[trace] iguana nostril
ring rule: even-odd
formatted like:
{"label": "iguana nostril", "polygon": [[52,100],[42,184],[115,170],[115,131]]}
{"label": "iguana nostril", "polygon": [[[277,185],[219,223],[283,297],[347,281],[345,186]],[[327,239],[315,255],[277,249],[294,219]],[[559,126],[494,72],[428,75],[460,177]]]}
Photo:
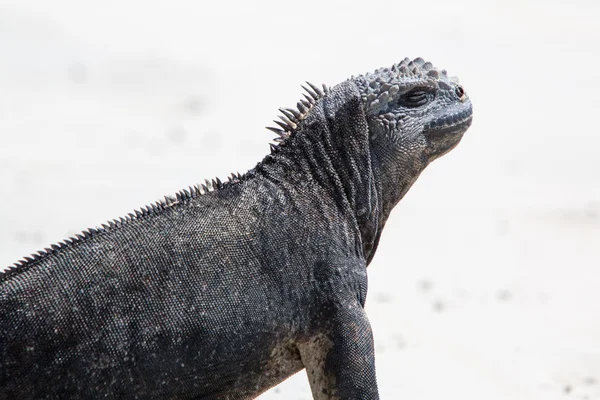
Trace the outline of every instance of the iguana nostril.
{"label": "iguana nostril", "polygon": [[462,86],[458,86],[455,88],[455,92],[458,97],[461,98],[465,95],[465,92]]}

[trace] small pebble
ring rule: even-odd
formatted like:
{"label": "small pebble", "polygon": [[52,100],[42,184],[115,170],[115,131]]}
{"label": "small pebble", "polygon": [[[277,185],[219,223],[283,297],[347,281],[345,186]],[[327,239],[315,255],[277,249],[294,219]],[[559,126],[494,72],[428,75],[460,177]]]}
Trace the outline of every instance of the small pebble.
{"label": "small pebble", "polygon": [[444,311],[445,307],[444,303],[440,300],[438,300],[433,303],[433,305],[434,311],[439,312],[440,312]]}
{"label": "small pebble", "polygon": [[570,385],[566,385],[564,388],[564,393],[566,393],[567,394],[572,392],[572,386]]}
{"label": "small pebble", "polygon": [[587,377],[582,381],[587,385],[595,385],[597,382],[597,380],[593,377]]}
{"label": "small pebble", "polygon": [[419,282],[419,287],[421,291],[426,292],[430,291],[432,289],[433,285],[433,284],[430,280],[424,279]]}
{"label": "small pebble", "polygon": [[507,290],[500,290],[497,294],[497,296],[498,300],[505,301],[507,301],[511,300],[512,296],[511,292]]}

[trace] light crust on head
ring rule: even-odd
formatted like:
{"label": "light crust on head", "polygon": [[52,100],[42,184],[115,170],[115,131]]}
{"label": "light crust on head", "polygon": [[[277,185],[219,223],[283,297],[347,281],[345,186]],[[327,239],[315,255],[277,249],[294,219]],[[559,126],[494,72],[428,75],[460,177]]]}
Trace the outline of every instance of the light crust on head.
{"label": "light crust on head", "polygon": [[360,87],[366,111],[376,111],[397,95],[408,91],[417,86],[424,86],[436,89],[440,88],[445,90],[449,88],[451,83],[457,83],[458,79],[448,77],[446,70],[439,70],[435,68],[431,62],[427,62],[422,58],[419,57],[413,60],[406,58],[400,62],[395,64],[388,68],[384,68],[376,69],[374,72],[361,75],[355,78],[356,84]]}

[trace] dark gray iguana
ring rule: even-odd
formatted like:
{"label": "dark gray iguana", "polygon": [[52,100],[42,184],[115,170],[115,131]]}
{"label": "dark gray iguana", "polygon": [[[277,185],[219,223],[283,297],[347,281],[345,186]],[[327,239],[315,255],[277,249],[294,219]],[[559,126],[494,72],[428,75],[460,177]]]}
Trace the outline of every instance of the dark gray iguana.
{"label": "dark gray iguana", "polygon": [[284,109],[277,140],[270,154],[244,175],[235,175],[226,183],[215,180],[210,187],[197,186],[120,219],[89,230],[21,261],[0,275],[0,399],[43,398],[95,398],[246,399],[254,397],[305,367],[315,399],[378,399],[372,333],[363,308],[367,291],[367,266],[373,258],[385,222],[394,207],[429,163],[455,147],[471,123],[472,106],[461,85],[420,58],[350,79],[330,89],[311,86],[296,109]]}

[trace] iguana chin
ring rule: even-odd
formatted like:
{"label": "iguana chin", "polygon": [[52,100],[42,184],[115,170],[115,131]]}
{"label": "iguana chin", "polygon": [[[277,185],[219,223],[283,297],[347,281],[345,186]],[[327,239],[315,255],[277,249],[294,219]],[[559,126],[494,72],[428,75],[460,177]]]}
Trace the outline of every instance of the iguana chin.
{"label": "iguana chin", "polygon": [[284,109],[280,128],[269,128],[280,135],[270,154],[244,175],[235,175],[227,182],[192,187],[162,201],[64,241],[20,262],[0,275],[0,399],[56,398],[89,398],[250,399],[306,367],[314,399],[377,399],[373,338],[364,307],[367,291],[367,266],[372,260],[385,223],[391,211],[428,164],[456,146],[472,121],[472,106],[461,85],[419,57],[352,78],[330,89],[311,85],[296,109]]}

